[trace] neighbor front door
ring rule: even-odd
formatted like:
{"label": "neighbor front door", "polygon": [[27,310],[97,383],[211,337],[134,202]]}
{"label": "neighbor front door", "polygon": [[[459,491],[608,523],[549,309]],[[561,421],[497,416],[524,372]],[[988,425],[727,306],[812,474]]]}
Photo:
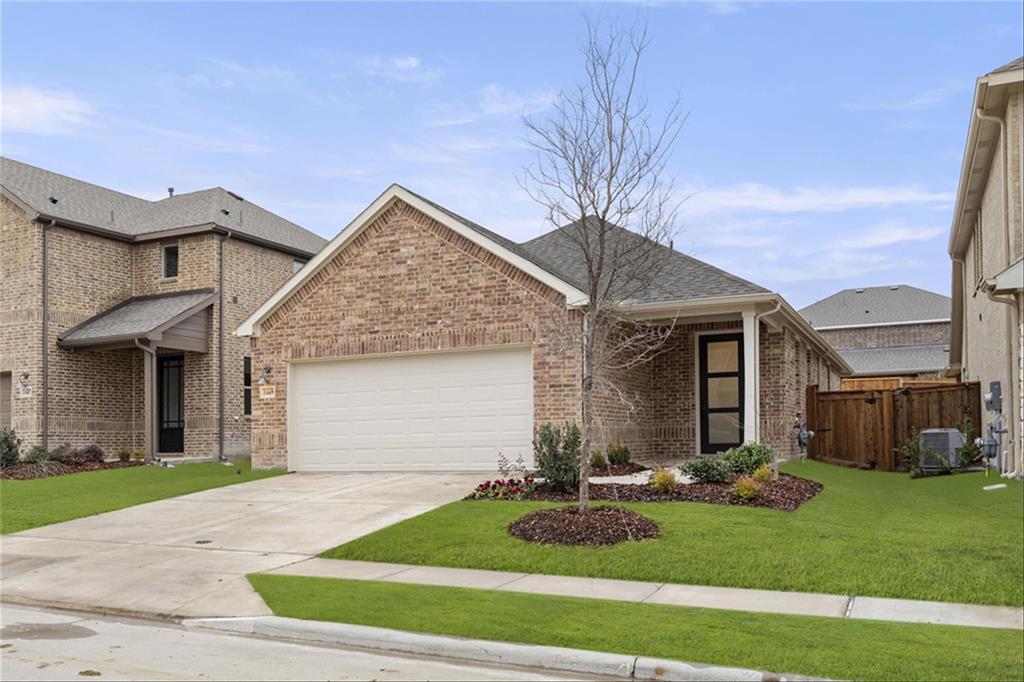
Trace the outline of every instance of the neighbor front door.
{"label": "neighbor front door", "polygon": [[184,355],[162,355],[157,357],[158,399],[158,450],[162,453],[180,453],[184,451]]}
{"label": "neighbor front door", "polygon": [[742,333],[699,335],[699,379],[700,435],[701,453],[710,454],[729,449],[742,443],[743,433],[744,377]]}

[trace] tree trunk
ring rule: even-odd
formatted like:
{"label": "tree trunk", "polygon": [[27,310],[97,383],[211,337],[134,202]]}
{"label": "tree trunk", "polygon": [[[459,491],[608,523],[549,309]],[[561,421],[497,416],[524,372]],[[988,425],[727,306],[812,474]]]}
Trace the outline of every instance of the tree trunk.
{"label": "tree trunk", "polygon": [[584,376],[582,387],[582,427],[579,469],[580,473],[579,490],[579,511],[584,512],[588,511],[589,497],[590,453],[592,438],[592,376]]}

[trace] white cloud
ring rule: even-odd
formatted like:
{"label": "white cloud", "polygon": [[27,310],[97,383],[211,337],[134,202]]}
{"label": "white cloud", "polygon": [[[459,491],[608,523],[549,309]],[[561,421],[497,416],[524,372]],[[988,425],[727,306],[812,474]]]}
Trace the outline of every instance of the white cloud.
{"label": "white cloud", "polygon": [[841,240],[839,246],[845,249],[867,249],[887,246],[903,242],[924,241],[946,233],[946,229],[942,227],[910,225],[901,219],[891,219],[875,225],[869,228],[855,237]]}
{"label": "white cloud", "polygon": [[734,14],[741,11],[740,2],[720,1],[722,2],[710,2],[705,5],[709,12],[713,14],[723,15]]}
{"label": "white cloud", "polygon": [[413,56],[382,56],[376,55],[361,60],[360,66],[364,73],[370,76],[396,82],[430,85],[443,77],[443,70],[424,66],[420,58]]}
{"label": "white cloud", "polygon": [[683,195],[689,197],[683,205],[681,213],[683,217],[708,214],[723,211],[755,211],[777,213],[823,212],[839,212],[853,209],[890,207],[894,205],[952,203],[953,195],[949,192],[933,192],[915,185],[901,186],[805,187],[788,190],[757,183],[743,183],[738,185],[716,188],[690,186],[684,188]]}
{"label": "white cloud", "polygon": [[69,135],[79,132],[92,123],[92,117],[95,111],[93,106],[71,92],[41,89],[25,86],[4,88],[0,100],[0,123],[5,132],[17,132],[44,135]]}
{"label": "white cloud", "polygon": [[866,97],[846,103],[843,108],[855,111],[877,111],[900,112],[924,110],[933,108],[943,103],[951,97],[966,89],[971,84],[967,81],[949,82],[942,86],[909,94],[905,94],[895,97]]}
{"label": "white cloud", "polygon": [[219,58],[204,58],[201,69],[183,76],[173,75],[171,79],[191,87],[207,89],[241,89],[264,93],[295,85],[299,79],[293,71],[273,64],[247,64]]}
{"label": "white cloud", "polygon": [[491,83],[480,90],[480,109],[484,115],[508,115],[512,114],[523,115],[537,112],[548,108],[554,103],[557,93],[553,90],[534,90],[527,92],[517,92],[497,83]]}

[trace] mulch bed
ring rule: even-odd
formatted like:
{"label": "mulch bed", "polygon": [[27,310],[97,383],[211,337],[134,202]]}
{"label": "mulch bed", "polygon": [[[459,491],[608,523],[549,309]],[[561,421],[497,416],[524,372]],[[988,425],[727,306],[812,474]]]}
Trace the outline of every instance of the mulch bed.
{"label": "mulch bed", "polygon": [[0,470],[0,479],[19,480],[27,480],[71,474],[89,471],[126,468],[145,465],[144,461],[128,461],[90,462],[71,465],[53,461],[37,463],[22,462]]}
{"label": "mulch bed", "polygon": [[[659,492],[649,485],[603,484],[591,484],[589,488],[591,500],[629,502],[656,502],[685,501],[770,508],[782,511],[794,511],[803,503],[813,498],[823,487],[819,483],[787,474],[780,474],[778,480],[766,483],[755,498],[745,501],[732,491],[732,482],[707,484],[698,483],[688,484],[679,484],[669,493]],[[542,484],[522,499],[540,501],[574,501],[579,497],[575,491],[569,493],[554,490]]]}
{"label": "mulch bed", "polygon": [[630,510],[619,507],[604,506],[592,508],[581,514],[577,507],[536,510],[511,523],[508,528],[510,534],[526,541],[542,544],[592,546],[611,545],[626,541],[656,538],[660,536],[660,529],[653,521]]}
{"label": "mulch bed", "polygon": [[603,467],[592,467],[591,472],[591,476],[599,477],[602,476],[624,476],[649,470],[651,468],[634,462],[629,462],[625,464],[611,465],[607,465]]}

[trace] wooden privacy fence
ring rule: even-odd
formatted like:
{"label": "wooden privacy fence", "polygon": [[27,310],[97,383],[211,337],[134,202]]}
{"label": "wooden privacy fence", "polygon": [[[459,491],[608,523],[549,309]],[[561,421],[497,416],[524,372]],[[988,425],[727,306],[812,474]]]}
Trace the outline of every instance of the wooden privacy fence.
{"label": "wooden privacy fence", "polygon": [[973,438],[981,432],[980,383],[974,382],[888,390],[869,390],[818,392],[817,386],[808,386],[806,397],[807,427],[817,435],[809,442],[808,455],[812,458],[837,463],[892,471],[905,469],[904,464],[896,451],[916,430],[954,427],[966,417],[970,418],[974,428]]}

